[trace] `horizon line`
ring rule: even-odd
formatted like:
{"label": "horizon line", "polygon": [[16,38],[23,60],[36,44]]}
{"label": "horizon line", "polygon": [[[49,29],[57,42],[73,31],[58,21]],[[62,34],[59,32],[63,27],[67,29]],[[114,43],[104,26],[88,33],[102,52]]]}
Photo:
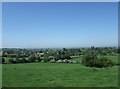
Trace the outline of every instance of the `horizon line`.
{"label": "horizon line", "polygon": [[[1,49],[48,49],[61,48],[59,49],[64,48],[89,48],[93,46],[91,46],[87,47],[89,46],[85,47],[4,47],[0,48]],[[94,46],[95,47],[104,47],[102,48],[107,47],[120,47],[118,46]]]}

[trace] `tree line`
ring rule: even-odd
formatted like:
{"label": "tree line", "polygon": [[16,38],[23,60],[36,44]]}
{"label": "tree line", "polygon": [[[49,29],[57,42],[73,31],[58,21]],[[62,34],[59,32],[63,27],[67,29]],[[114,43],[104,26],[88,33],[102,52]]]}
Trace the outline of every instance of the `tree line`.
{"label": "tree line", "polygon": [[[50,48],[46,49],[8,49],[6,48],[2,49],[2,57],[0,58],[2,63],[7,63],[7,62],[8,61],[8,63],[24,63],[39,62],[57,62],[74,63],[80,63],[79,61],[71,61],[69,60],[73,57],[71,56],[79,56],[84,55],[84,57],[81,63],[84,64],[85,66],[92,67],[99,67],[103,68],[102,67],[112,66],[115,64],[110,60],[108,60],[108,59],[104,57],[106,55],[118,55],[120,51],[120,48],[112,47],[96,47],[92,46],[89,48],[71,48],[55,49],[48,49]],[[102,57],[100,58],[96,57],[99,55],[103,56]],[[8,60],[6,60],[5,59],[6,57],[10,59]]]}

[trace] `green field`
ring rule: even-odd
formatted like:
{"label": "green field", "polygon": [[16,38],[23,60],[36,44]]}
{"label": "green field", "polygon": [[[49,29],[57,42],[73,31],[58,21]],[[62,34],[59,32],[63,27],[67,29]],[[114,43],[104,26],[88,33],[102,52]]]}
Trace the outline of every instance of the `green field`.
{"label": "green field", "polygon": [[[117,66],[106,68],[97,68],[94,72],[94,69],[92,68],[86,67],[80,64],[75,64],[57,63],[27,63],[25,64],[3,64],[3,78],[2,83],[3,81],[3,87],[117,87],[118,85],[118,68]],[[73,60],[79,60],[77,59],[73,58],[75,59]],[[113,57],[114,59],[116,58],[114,57]]]}
{"label": "green field", "polygon": [[118,63],[118,56],[106,56],[106,57],[116,63]]}
{"label": "green field", "polygon": [[[116,63],[118,63],[118,56],[104,56]],[[77,57],[73,57],[72,61],[73,60],[78,61],[81,61],[83,57],[83,55]]]}

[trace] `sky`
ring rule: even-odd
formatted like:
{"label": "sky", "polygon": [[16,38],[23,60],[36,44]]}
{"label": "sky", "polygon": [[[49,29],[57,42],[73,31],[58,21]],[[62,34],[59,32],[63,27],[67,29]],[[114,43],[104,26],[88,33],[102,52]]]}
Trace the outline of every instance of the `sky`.
{"label": "sky", "polygon": [[2,48],[2,3],[0,1],[0,48]]}
{"label": "sky", "polygon": [[3,2],[2,5],[2,46],[6,48],[43,48],[74,47],[88,47],[93,46],[93,45],[98,47],[109,46],[117,46],[118,44],[118,3],[116,2],[86,2],[15,2]]}
{"label": "sky", "polygon": [[2,0],[2,2],[119,2],[119,0]]}

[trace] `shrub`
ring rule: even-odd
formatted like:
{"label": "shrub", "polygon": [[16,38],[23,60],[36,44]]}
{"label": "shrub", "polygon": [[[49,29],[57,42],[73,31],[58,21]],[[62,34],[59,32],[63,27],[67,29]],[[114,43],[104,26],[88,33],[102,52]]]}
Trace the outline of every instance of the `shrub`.
{"label": "shrub", "polygon": [[73,61],[69,60],[68,59],[68,63],[73,63]]}
{"label": "shrub", "polygon": [[46,62],[49,61],[49,57],[47,56],[45,57],[44,58],[45,63]]}
{"label": "shrub", "polygon": [[116,63],[116,65],[120,66],[120,63]]}
{"label": "shrub", "polygon": [[113,62],[105,57],[102,57],[98,58],[91,55],[87,55],[83,58],[82,63],[82,64],[88,67],[94,67],[101,68],[110,66],[114,66],[115,65],[114,62]]}
{"label": "shrub", "polygon": [[81,63],[78,61],[74,61],[71,63],[76,64]]}
{"label": "shrub", "polygon": [[16,63],[14,59],[13,60],[12,58],[7,61],[10,63]]}
{"label": "shrub", "polygon": [[53,56],[49,56],[49,60],[53,60],[55,58]]}
{"label": "shrub", "polygon": [[61,59],[61,55],[59,54],[54,54],[54,58],[56,61],[60,59]]}
{"label": "shrub", "polygon": [[63,63],[68,63],[69,62],[66,58],[65,60],[64,58]]}
{"label": "shrub", "polygon": [[51,62],[49,63],[55,63],[56,62],[55,59],[53,59],[49,61]]}
{"label": "shrub", "polygon": [[5,60],[2,56],[2,63],[5,63]]}
{"label": "shrub", "polygon": [[66,53],[63,55],[61,55],[61,59],[63,60],[66,59],[70,59],[70,54]]}
{"label": "shrub", "polygon": [[0,58],[0,64],[4,63],[2,62],[2,58]]}
{"label": "shrub", "polygon": [[28,58],[29,62],[35,62],[36,58],[37,57],[32,56]]}
{"label": "shrub", "polygon": [[46,62],[44,61],[46,60],[41,60],[42,63]]}
{"label": "shrub", "polygon": [[24,58],[23,57],[20,61],[22,62],[20,63],[29,63],[27,62],[29,61]]}
{"label": "shrub", "polygon": [[0,64],[3,63],[5,63],[5,59],[2,57],[0,57]]}
{"label": "shrub", "polygon": [[77,64],[77,61],[73,61],[73,64]]}
{"label": "shrub", "polygon": [[105,66],[103,67],[113,66],[116,64],[114,62],[110,60],[105,57],[100,57],[99,60],[101,61],[101,65]]}
{"label": "shrub", "polygon": [[44,57],[40,57],[41,61],[45,59]]}
{"label": "shrub", "polygon": [[39,60],[35,60],[35,62],[39,62]]}
{"label": "shrub", "polygon": [[39,63],[41,60],[41,58],[40,57],[36,57],[36,59]]}
{"label": "shrub", "polygon": [[17,63],[21,63],[21,62],[20,58],[17,58],[13,60],[15,61],[13,62]]}
{"label": "shrub", "polygon": [[64,61],[60,60],[55,61],[58,63],[62,63]]}

